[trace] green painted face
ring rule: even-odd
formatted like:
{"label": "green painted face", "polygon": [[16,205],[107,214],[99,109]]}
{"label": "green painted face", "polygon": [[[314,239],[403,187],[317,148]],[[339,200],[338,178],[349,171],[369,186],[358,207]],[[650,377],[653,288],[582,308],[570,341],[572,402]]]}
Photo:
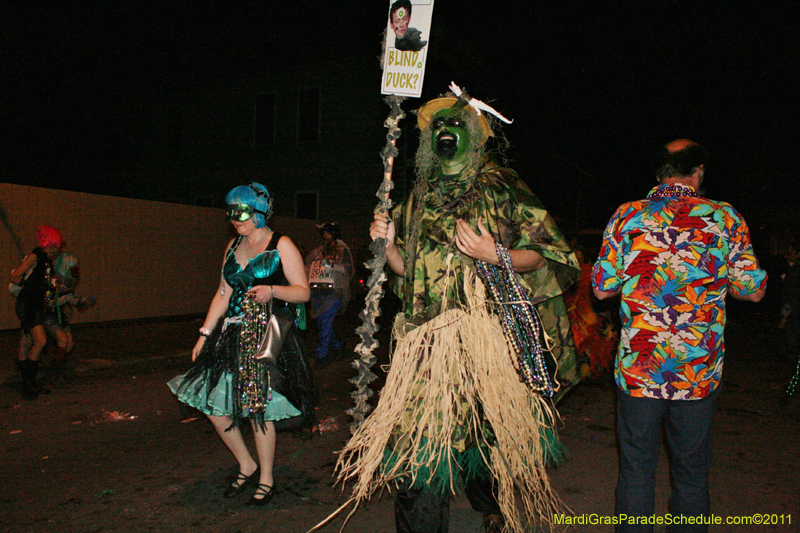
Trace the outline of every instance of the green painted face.
{"label": "green painted face", "polygon": [[465,119],[463,117],[464,111],[450,108],[440,110],[432,117],[430,125],[432,136],[432,148],[446,166],[451,166],[466,163],[468,153],[470,145],[470,136]]}

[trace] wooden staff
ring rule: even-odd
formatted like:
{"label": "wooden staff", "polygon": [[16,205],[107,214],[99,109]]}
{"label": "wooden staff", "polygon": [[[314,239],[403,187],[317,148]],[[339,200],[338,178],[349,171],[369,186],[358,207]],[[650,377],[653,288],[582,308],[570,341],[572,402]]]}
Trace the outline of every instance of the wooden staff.
{"label": "wooden staff", "polygon": [[[346,412],[354,418],[350,426],[351,433],[358,429],[371,409],[367,401],[374,393],[367,385],[378,378],[371,370],[376,361],[373,353],[380,343],[373,337],[379,328],[375,321],[376,317],[380,315],[380,301],[384,293],[382,285],[386,278],[384,267],[386,262],[385,249],[387,243],[385,239],[378,239],[369,244],[374,257],[364,264],[372,271],[367,281],[368,293],[365,299],[365,307],[359,316],[363,322],[356,330],[362,341],[355,347],[355,351],[360,357],[351,363],[357,371],[357,376],[349,380],[356,386],[356,390],[351,393],[355,406]],[[392,205],[389,194],[393,187],[392,176],[394,159],[397,154],[396,143],[402,132],[398,125],[405,115],[400,106],[406,97],[388,95],[384,100],[390,107],[390,114],[384,124],[387,129],[387,142],[381,153],[384,163],[384,174],[383,181],[376,195],[380,201],[373,212],[387,216]]]}

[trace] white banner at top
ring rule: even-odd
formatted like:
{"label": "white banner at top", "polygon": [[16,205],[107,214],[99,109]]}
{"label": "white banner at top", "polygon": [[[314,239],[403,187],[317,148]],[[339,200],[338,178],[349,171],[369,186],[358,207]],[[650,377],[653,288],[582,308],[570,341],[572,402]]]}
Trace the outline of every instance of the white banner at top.
{"label": "white banner at top", "polygon": [[434,0],[390,0],[387,19],[386,46],[383,65],[382,94],[392,94],[409,97],[420,97],[422,90]]}

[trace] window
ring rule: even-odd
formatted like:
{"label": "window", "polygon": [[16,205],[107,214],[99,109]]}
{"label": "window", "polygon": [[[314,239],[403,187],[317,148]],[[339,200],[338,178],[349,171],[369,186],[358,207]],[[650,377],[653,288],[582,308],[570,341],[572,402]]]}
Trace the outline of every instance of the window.
{"label": "window", "polygon": [[320,137],[319,126],[320,111],[319,100],[319,88],[307,88],[299,90],[298,118],[298,142],[309,142],[318,141]]}
{"label": "window", "polygon": [[260,146],[271,145],[274,141],[275,119],[275,94],[261,94],[256,97],[255,118],[255,145]]}
{"label": "window", "polygon": [[313,220],[317,220],[318,208],[318,191],[300,191],[295,193],[295,216],[298,218]]}

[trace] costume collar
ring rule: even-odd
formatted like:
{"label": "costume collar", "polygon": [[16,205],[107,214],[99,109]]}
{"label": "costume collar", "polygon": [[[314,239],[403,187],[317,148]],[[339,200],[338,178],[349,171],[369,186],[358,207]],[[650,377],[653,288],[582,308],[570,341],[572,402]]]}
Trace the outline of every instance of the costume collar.
{"label": "costume collar", "polygon": [[436,173],[435,178],[430,180],[429,185],[430,187],[426,195],[427,201],[437,205],[447,204],[458,198],[462,197],[474,189],[477,179],[477,172],[473,169],[467,168],[457,174],[451,174],[445,175],[440,173]]}
{"label": "costume collar", "polygon": [[658,197],[678,197],[682,196],[697,197],[701,196],[690,186],[677,184],[663,184],[653,188],[648,195],[647,198]]}

